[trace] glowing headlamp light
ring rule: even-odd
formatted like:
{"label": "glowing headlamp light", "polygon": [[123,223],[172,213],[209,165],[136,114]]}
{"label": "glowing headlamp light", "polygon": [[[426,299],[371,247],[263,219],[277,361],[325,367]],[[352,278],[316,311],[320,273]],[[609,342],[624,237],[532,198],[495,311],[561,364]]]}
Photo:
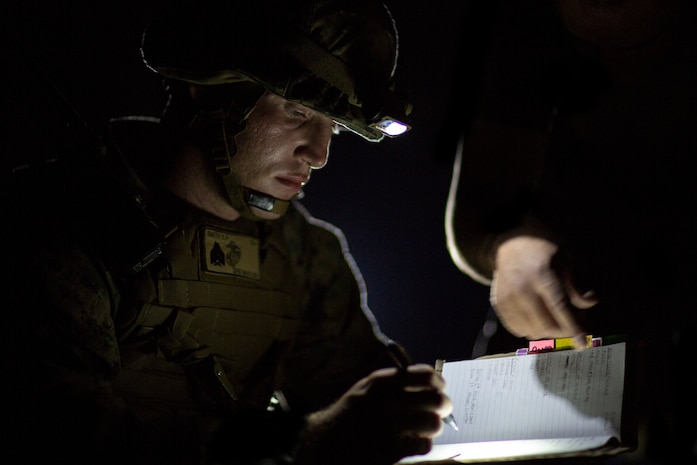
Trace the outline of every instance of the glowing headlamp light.
{"label": "glowing headlamp light", "polygon": [[380,120],[374,123],[370,124],[370,127],[376,129],[380,131],[384,134],[390,137],[395,137],[405,133],[412,127],[399,121],[391,117],[387,116],[380,119]]}

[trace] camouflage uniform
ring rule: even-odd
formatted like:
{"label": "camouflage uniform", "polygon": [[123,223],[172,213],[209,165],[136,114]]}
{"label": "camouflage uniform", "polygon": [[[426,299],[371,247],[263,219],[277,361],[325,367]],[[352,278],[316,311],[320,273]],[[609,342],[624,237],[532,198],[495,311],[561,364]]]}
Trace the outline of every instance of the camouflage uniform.
{"label": "camouflage uniform", "polygon": [[[362,281],[353,266],[340,232],[310,217],[298,202],[279,220],[225,222],[186,205],[154,189],[148,191],[149,214],[168,236],[160,256],[136,273],[129,268],[149,247],[141,244],[145,229],[157,240],[154,227],[140,216],[141,210],[125,201],[129,186],[143,186],[143,179],[131,172],[125,183],[113,181],[114,163],[105,175],[91,144],[84,144],[84,152],[16,171],[6,182],[4,243],[12,245],[6,256],[6,324],[10,334],[5,340],[5,368],[12,374],[9,397],[18,414],[9,416],[16,461],[49,453],[52,463],[83,463],[97,459],[102,463],[205,463],[212,450],[224,457],[243,457],[246,453],[287,454],[294,436],[301,431],[303,413],[325,406],[372,369],[389,364],[381,335],[365,304]],[[266,412],[273,392],[282,392],[280,409],[287,402],[290,414]],[[214,446],[219,431],[228,431],[224,448]],[[154,124],[130,123],[131,129]],[[232,463],[257,463],[256,458]],[[145,154],[134,154],[142,165]],[[250,422],[265,429],[249,428]]]}
{"label": "camouflage uniform", "polygon": [[[171,100],[161,124],[135,119],[113,125],[113,136],[98,142],[59,96],[15,71],[8,93],[14,102],[2,113],[14,116],[4,141],[6,152],[21,159],[4,172],[1,187],[5,221],[0,238],[7,247],[3,270],[5,328],[3,367],[10,376],[4,417],[10,463],[195,464],[264,464],[290,461],[307,412],[323,407],[376,368],[391,365],[383,339],[366,306],[363,285],[338,231],[310,217],[297,201],[275,222],[249,218],[231,170],[223,164],[236,153],[232,141],[264,88],[314,109],[374,143],[382,139],[385,124],[410,113],[412,107],[392,91],[398,41],[390,13],[382,4],[370,2],[200,2],[171,2],[160,20],[150,23],[141,50],[148,66],[164,76],[175,93],[182,85],[189,100],[189,85],[212,86],[212,94],[235,85],[234,100],[215,98],[215,109],[204,104],[191,113],[190,102]],[[232,204],[243,219],[226,223],[169,196],[160,184],[172,138],[159,138],[157,128],[169,127],[169,136],[189,131],[193,120],[204,121],[193,136],[212,156]],[[36,109],[27,104],[27,94],[42,105]],[[218,157],[221,140],[225,142],[223,157]]]}

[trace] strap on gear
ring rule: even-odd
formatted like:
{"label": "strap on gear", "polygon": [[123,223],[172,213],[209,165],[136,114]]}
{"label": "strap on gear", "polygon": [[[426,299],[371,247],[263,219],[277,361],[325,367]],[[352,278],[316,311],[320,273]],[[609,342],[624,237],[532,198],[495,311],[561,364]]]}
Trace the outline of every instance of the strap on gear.
{"label": "strap on gear", "polygon": [[287,44],[286,48],[300,63],[316,75],[332,85],[348,96],[350,102],[354,105],[360,105],[360,99],[356,92],[356,85],[349,67],[340,59],[304,36],[298,36],[295,41]]}

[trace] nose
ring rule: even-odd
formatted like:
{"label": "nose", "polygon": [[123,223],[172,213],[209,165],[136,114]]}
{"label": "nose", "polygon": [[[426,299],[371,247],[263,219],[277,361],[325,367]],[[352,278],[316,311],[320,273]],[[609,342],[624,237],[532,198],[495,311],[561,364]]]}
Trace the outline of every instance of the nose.
{"label": "nose", "polygon": [[328,160],[329,147],[333,133],[333,125],[332,121],[326,118],[320,118],[306,125],[306,134],[302,142],[297,146],[295,151],[296,156],[304,161],[313,169],[319,169],[325,166]]}

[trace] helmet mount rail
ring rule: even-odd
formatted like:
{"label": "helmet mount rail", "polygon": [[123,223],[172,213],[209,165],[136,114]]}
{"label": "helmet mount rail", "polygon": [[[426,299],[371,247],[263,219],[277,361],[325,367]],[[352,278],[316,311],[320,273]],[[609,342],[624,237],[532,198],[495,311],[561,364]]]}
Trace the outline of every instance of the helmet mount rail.
{"label": "helmet mount rail", "polygon": [[[285,45],[286,50],[307,69],[346,95],[351,103],[361,108],[361,112],[369,127],[389,137],[395,137],[404,133],[411,129],[410,125],[405,122],[412,109],[412,105],[399,97],[389,90],[385,90],[379,95],[361,95],[360,87],[355,81],[347,64],[337,57],[305,36],[297,35],[295,40]],[[351,130],[351,127],[337,118],[334,122]]]}

